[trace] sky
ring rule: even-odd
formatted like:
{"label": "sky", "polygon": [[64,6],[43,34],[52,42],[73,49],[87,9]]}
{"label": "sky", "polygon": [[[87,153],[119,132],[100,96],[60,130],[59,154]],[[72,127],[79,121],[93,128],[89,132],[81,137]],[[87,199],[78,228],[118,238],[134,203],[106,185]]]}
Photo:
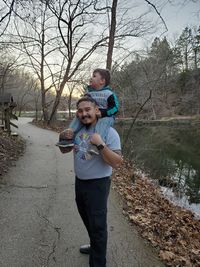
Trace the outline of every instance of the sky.
{"label": "sky", "polygon": [[[133,50],[146,50],[146,48],[150,46],[156,36],[162,38],[166,36],[170,44],[174,45],[176,40],[181,34],[185,27],[189,26],[190,27],[196,26],[200,26],[200,0],[149,0],[156,7],[158,11],[161,15],[169,31],[167,31],[161,19],[152,6],[148,5],[145,0],[124,0],[130,7],[133,6],[133,3],[137,3],[135,7],[136,12],[130,11],[129,16],[133,17],[146,11],[151,11],[148,16],[149,21],[154,23],[156,26],[154,34],[146,34],[141,38],[135,38],[130,41],[132,45],[131,48]],[[122,0],[118,2],[122,2]]]}
{"label": "sky", "polygon": [[[163,25],[161,20],[155,10],[144,1],[146,0],[118,0],[118,6],[127,10],[130,6],[130,11],[129,16],[134,17],[141,14],[146,11],[150,9],[151,11],[150,15],[157,23],[159,30],[152,35],[146,35],[142,38],[134,38],[128,41],[133,45],[129,46],[131,50],[141,50],[145,49],[150,46],[153,41],[154,37],[162,37],[166,36],[170,43],[174,44],[174,40],[178,38],[186,26],[200,25],[200,0],[193,0],[197,2],[196,3],[191,0],[150,0],[150,2],[156,6],[167,26],[168,30],[169,31],[164,33],[165,29]],[[92,72],[92,70],[98,67],[105,67],[105,59],[107,51],[102,52],[101,50],[93,54],[89,63],[88,69]],[[125,62],[123,52],[122,50],[117,51],[115,50],[113,59],[119,63],[122,62],[122,64]],[[100,65],[100,57],[102,60],[102,65]],[[136,9],[135,13],[132,12]],[[131,7],[136,7],[132,9]],[[199,14],[197,13],[199,10]],[[134,52],[133,55],[134,58]]]}
{"label": "sky", "polygon": [[[182,5],[169,5],[165,6],[161,12],[162,16],[166,23],[169,30],[169,36],[171,36],[174,34],[178,34],[179,35],[186,26],[200,25],[200,0],[198,0],[195,4],[193,1],[189,1],[189,2]],[[170,1],[173,2],[185,2],[184,0],[180,1]]]}

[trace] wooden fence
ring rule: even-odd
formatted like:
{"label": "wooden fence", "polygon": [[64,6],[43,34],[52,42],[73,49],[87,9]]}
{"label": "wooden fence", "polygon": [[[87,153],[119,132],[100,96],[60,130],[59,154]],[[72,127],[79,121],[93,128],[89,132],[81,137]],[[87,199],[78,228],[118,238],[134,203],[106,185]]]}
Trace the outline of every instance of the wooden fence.
{"label": "wooden fence", "polygon": [[13,98],[11,94],[9,93],[3,93],[5,94],[0,94],[0,111],[1,121],[0,128],[1,128],[5,131],[7,131],[10,135],[11,133],[11,125],[17,128],[19,127],[12,122],[11,123],[11,119],[18,119],[16,115],[12,113],[14,108],[16,107],[16,103],[13,100]]}

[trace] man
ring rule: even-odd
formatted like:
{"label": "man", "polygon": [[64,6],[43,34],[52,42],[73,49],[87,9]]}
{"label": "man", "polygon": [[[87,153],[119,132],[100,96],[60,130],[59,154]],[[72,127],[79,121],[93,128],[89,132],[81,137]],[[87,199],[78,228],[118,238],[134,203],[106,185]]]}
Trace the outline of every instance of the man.
{"label": "man", "polygon": [[[81,217],[88,232],[90,240],[90,245],[87,245],[80,247],[80,252],[89,254],[90,256],[89,261],[90,267],[106,267],[107,232],[107,201],[111,182],[110,177],[112,173],[112,167],[116,168],[119,167],[122,162],[120,139],[117,131],[110,126],[105,143],[103,141],[100,135],[95,132],[95,126],[98,120],[99,109],[94,99],[87,97],[82,97],[77,103],[77,115],[83,126],[78,132],[75,137],[74,154],[74,168],[76,177],[75,186],[76,203]],[[88,148],[91,144],[96,145],[99,151],[99,155],[92,155],[87,152]],[[71,139],[70,132],[64,132],[60,134]],[[67,148],[68,152],[72,150],[72,148]]]}

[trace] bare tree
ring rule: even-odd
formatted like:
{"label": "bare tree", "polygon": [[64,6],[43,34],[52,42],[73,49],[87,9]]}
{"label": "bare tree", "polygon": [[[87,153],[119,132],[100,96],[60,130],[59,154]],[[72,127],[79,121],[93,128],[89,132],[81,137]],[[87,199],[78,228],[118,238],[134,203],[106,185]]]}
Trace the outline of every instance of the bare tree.
{"label": "bare tree", "polygon": [[[60,100],[68,82],[73,82],[76,74],[82,72],[86,62],[90,59],[93,54],[98,51],[107,51],[108,58],[106,67],[111,68],[113,51],[114,48],[122,49],[126,38],[141,36],[151,30],[151,24],[144,21],[145,14],[141,14],[134,18],[126,17],[128,8],[121,9],[118,15],[118,21],[116,15],[118,2],[115,0],[103,3],[96,0],[76,0],[42,1],[36,0],[33,5],[26,6],[23,12],[29,14],[24,22],[24,27],[21,20],[19,28],[19,23],[15,20],[17,34],[12,34],[11,37],[23,45],[19,48],[16,43],[15,48],[20,50],[20,54],[23,50],[28,58],[25,64],[34,71],[40,81],[43,113],[45,121],[52,121],[56,116],[56,112],[58,108]],[[53,89],[55,93],[55,98],[49,103],[47,103],[46,95]],[[111,20],[107,23],[106,17],[111,10]]]}
{"label": "bare tree", "polygon": [[15,100],[17,104],[16,110],[18,111],[18,115],[21,116],[22,111],[31,110],[35,110],[36,112],[36,118],[38,118],[38,114],[39,100],[41,101],[41,97],[40,91],[38,87],[37,80],[32,78],[29,73],[24,72],[26,71],[21,72],[21,71],[15,75],[16,79],[17,87],[19,88],[16,88],[17,93],[15,93],[16,97]]}
{"label": "bare tree", "polygon": [[47,121],[49,120],[49,109],[53,101],[52,98],[49,103],[46,97],[50,91],[57,91],[58,83],[59,85],[60,74],[64,65],[64,62],[60,63],[58,60],[56,63],[56,52],[59,53],[59,49],[60,47],[57,34],[57,30],[55,26],[55,22],[52,15],[48,13],[47,5],[39,2],[37,6],[32,7],[32,13],[30,17],[25,21],[23,29],[16,23],[15,23],[17,34],[14,39],[19,39],[21,46],[16,45],[14,49],[18,49],[21,53],[23,51],[28,59],[25,63],[26,67],[32,70],[35,74],[39,81],[41,90],[41,96],[43,115],[44,120]]}
{"label": "bare tree", "polygon": [[0,56],[1,57],[0,68],[0,93],[4,94],[6,92],[10,85],[11,83],[13,86],[12,79],[9,78],[11,78],[13,73],[18,67],[18,62],[17,64],[18,58],[10,57],[7,54],[7,50],[3,49],[2,50]]}
{"label": "bare tree", "polygon": [[[54,113],[56,112],[65,84],[72,79],[75,73],[80,70],[84,62],[88,60],[95,51],[99,48],[104,47],[109,45],[107,67],[111,68],[113,48],[114,46],[114,40],[123,40],[127,37],[135,37],[140,36],[149,30],[151,27],[143,22],[142,23],[143,15],[139,16],[133,20],[125,23],[123,20],[123,15],[118,23],[118,28],[116,28],[116,17],[117,1],[113,1],[112,9],[111,27],[109,32],[109,26],[101,22],[106,15],[105,11],[109,10],[110,6],[101,4],[101,8],[97,8],[97,1],[90,0],[80,1],[62,1],[56,5],[50,2],[49,7],[58,19],[58,27],[63,43],[66,48],[66,52],[62,54],[67,58],[67,64],[63,79],[57,92],[50,120],[53,119]],[[98,26],[98,34],[91,34]]]}

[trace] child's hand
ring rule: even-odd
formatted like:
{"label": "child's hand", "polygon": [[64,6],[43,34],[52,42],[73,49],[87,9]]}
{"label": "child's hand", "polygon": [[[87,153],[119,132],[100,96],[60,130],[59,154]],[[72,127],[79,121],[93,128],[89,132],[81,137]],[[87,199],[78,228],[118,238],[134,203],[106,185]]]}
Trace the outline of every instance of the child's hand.
{"label": "child's hand", "polygon": [[69,128],[60,133],[60,139],[73,139],[74,132],[73,129]]}
{"label": "child's hand", "polygon": [[69,128],[67,129],[66,130],[66,135],[67,139],[73,139],[74,132],[73,129]]}

